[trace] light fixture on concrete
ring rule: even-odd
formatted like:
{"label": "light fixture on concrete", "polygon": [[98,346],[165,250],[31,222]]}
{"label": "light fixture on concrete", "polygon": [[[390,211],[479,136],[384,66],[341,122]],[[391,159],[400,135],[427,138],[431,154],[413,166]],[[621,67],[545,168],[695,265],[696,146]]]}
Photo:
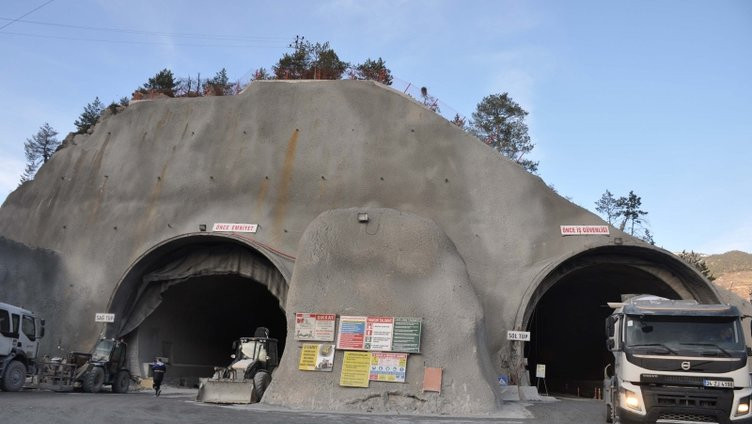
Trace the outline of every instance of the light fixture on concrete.
{"label": "light fixture on concrete", "polygon": [[623,239],[621,237],[618,237],[614,238],[614,244],[617,245],[622,245],[623,243]]}
{"label": "light fixture on concrete", "polygon": [[206,231],[206,224],[199,224],[199,230],[203,232]]}
{"label": "light fixture on concrete", "polygon": [[358,212],[358,221],[361,223],[365,223],[369,222],[369,218],[368,214],[364,212],[360,212],[359,214]]}

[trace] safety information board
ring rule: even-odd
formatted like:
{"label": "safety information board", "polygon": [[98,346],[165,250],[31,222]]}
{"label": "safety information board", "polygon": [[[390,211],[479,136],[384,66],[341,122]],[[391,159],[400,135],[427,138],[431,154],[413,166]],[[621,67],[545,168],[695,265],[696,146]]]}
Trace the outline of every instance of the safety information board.
{"label": "safety information board", "polygon": [[391,349],[394,324],[394,317],[367,317],[365,339],[365,350],[382,351],[390,351]]}
{"label": "safety information board", "polygon": [[368,387],[369,383],[371,360],[371,352],[345,351],[343,359],[342,368],[339,385],[346,387]]}
{"label": "safety information board", "polygon": [[378,317],[356,316],[340,316],[336,348],[342,350],[358,350],[415,353],[420,353],[420,348],[422,328],[422,318],[410,317]]}
{"label": "safety information board", "polygon": [[335,333],[336,314],[306,313],[296,313],[295,326],[295,339],[307,341],[333,341]]}
{"label": "safety information board", "polygon": [[397,382],[405,383],[408,353],[371,352],[371,362],[369,379],[372,381]]}
{"label": "safety information board", "polygon": [[422,326],[422,318],[398,317],[394,317],[394,324],[391,351],[395,352],[420,353],[420,346]]}
{"label": "safety information board", "polygon": [[337,341],[337,349],[350,350],[365,350],[365,336],[367,317],[361,316],[340,316],[339,329]]}
{"label": "safety information board", "polygon": [[301,348],[301,354],[299,364],[299,369],[306,371],[322,371],[331,372],[333,368],[335,350],[335,346],[332,344],[314,344],[304,343]]}

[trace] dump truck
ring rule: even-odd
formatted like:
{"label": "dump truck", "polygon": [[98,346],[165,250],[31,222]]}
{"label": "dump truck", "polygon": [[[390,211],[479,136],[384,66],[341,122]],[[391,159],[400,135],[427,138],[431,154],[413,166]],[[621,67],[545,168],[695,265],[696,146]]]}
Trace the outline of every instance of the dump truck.
{"label": "dump truck", "polygon": [[750,399],[752,395],[748,357],[752,352],[746,345],[740,313],[736,307],[723,304],[700,304],[693,300],[671,300],[655,296],[642,295],[617,303],[608,303],[615,310],[606,320],[607,349],[613,353],[613,364],[608,364],[604,371],[604,395],[607,423],[694,423],[698,422],[729,423],[752,423]]}
{"label": "dump truck", "polygon": [[196,400],[200,402],[227,404],[246,404],[260,401],[266,389],[271,382],[272,371],[278,366],[277,339],[269,338],[269,329],[260,326],[255,332],[253,337],[242,337],[233,343],[232,363],[226,367],[215,367],[214,375],[210,378],[201,378],[199,389]]}
{"label": "dump truck", "polygon": [[19,391],[24,386],[27,376],[32,376],[36,371],[38,350],[40,341],[44,336],[45,322],[30,311],[19,307],[4,303],[0,303],[0,388],[4,391]]}
{"label": "dump truck", "polygon": [[89,393],[97,393],[106,385],[110,385],[113,393],[124,393],[128,392],[131,379],[130,373],[126,366],[126,344],[122,341],[113,339],[101,338],[96,344],[90,353],[80,352],[70,352],[64,356],[40,362],[37,383],[38,388],[65,392],[79,389]]}

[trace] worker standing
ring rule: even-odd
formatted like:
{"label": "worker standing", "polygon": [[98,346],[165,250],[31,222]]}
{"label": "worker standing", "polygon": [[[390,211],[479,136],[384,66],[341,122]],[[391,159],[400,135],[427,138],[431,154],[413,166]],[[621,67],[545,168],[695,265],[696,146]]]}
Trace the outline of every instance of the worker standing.
{"label": "worker standing", "polygon": [[152,369],[153,379],[153,387],[155,391],[155,396],[158,397],[161,392],[161,384],[163,380],[166,369],[166,364],[158,357],[156,357],[153,363],[150,364]]}

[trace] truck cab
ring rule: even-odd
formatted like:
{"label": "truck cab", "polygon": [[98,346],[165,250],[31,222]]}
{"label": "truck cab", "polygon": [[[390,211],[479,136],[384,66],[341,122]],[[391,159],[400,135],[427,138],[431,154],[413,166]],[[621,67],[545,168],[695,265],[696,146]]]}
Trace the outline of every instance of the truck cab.
{"label": "truck cab", "polygon": [[752,388],[747,364],[749,351],[746,346],[739,312],[736,307],[722,304],[707,305],[688,300],[671,300],[653,296],[637,296],[626,302],[608,304],[616,310],[606,320],[607,348],[613,353],[614,362],[606,367],[607,371],[604,387],[607,421],[621,423],[672,422],[752,423],[750,399]]}
{"label": "truck cab", "polygon": [[7,391],[17,391],[22,388],[27,375],[34,374],[40,339],[44,336],[44,320],[39,319],[34,313],[19,307],[4,303],[0,303],[0,389]]}

